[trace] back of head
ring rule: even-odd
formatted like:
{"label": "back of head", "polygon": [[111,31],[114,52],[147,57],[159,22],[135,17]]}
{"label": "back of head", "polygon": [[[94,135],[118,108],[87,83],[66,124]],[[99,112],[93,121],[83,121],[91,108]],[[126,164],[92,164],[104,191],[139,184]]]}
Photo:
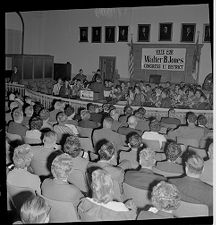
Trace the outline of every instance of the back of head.
{"label": "back of head", "polygon": [[132,115],[133,113],[133,109],[130,105],[126,105],[124,108],[124,111],[126,115]]}
{"label": "back of head", "polygon": [[155,119],[151,121],[149,127],[150,125],[150,130],[152,131],[159,132],[161,128],[161,124],[160,121],[159,121],[156,119]]}
{"label": "back of head", "polygon": [[34,117],[32,118],[31,118],[29,122],[30,124],[30,129],[33,130],[40,130],[43,124],[43,122],[41,118],[39,117]]}
{"label": "back of head", "polygon": [[64,112],[59,112],[58,114],[57,112],[56,118],[57,122],[62,123],[64,123],[67,119],[67,117]]}
{"label": "back of head", "polygon": [[110,142],[106,142],[108,143],[103,144],[99,150],[98,153],[99,155],[101,160],[105,160],[107,161],[111,159],[114,155],[115,154],[115,150],[114,145]]}
{"label": "back of head", "polygon": [[203,159],[198,155],[196,154],[190,154],[187,159],[185,164],[186,168],[186,174],[190,176],[197,176],[201,175],[202,171],[203,171],[204,163]]}
{"label": "back of head", "polygon": [[197,119],[197,115],[196,117],[195,113],[191,112],[188,112],[186,116],[188,123],[192,124],[196,124],[195,123]]}
{"label": "back of head", "polygon": [[181,146],[178,144],[174,142],[170,142],[167,146],[167,149],[166,147],[165,152],[167,159],[168,160],[173,162],[180,157],[182,153]]}
{"label": "back of head", "polygon": [[88,109],[90,113],[95,111],[95,108],[94,104],[90,103],[88,103],[87,106],[87,111]]}
{"label": "back of head", "polygon": [[136,129],[134,128],[136,127],[138,122],[136,117],[134,116],[130,116],[128,119],[128,123],[129,127]]}
{"label": "back of head", "polygon": [[75,112],[74,107],[70,106],[72,105],[67,105],[64,110],[65,115],[68,117],[74,114]]}
{"label": "back of head", "polygon": [[199,125],[203,125],[204,127],[207,123],[208,122],[206,117],[203,115],[199,115],[197,119],[198,126]]}
{"label": "back of head", "polygon": [[174,108],[170,108],[168,111],[168,117],[174,117],[175,115],[175,109]]}
{"label": "back of head", "polygon": [[57,156],[56,157],[53,161],[51,167],[51,172],[54,178],[59,179],[65,181],[67,181],[67,179],[73,167],[73,162],[71,156],[65,153],[62,154]]}
{"label": "back of head", "polygon": [[139,162],[142,168],[143,167],[148,167],[150,168],[155,165],[156,160],[155,159],[155,153],[152,149],[143,147],[140,151],[139,154]]}
{"label": "back of head", "polygon": [[23,106],[24,108],[24,110],[25,116],[30,117],[32,116],[34,112],[33,107],[32,105],[28,104],[27,104]]}
{"label": "back of head", "polygon": [[63,147],[63,151],[68,154],[74,158],[76,158],[80,153],[82,151],[80,142],[78,137],[74,136],[70,135],[72,136],[67,137]]}
{"label": "back of head", "polygon": [[39,223],[48,223],[49,221],[49,213],[51,208],[48,204],[42,197],[38,196],[32,196],[25,201],[20,210],[20,214],[21,220],[24,224]]}
{"label": "back of head", "polygon": [[40,118],[45,121],[46,120],[50,117],[50,113],[48,109],[42,109],[39,114]]}
{"label": "back of head", "polygon": [[137,111],[136,111],[134,115],[139,119],[141,120],[145,117],[144,116],[141,112]]}
{"label": "back of head", "polygon": [[31,146],[27,144],[22,144],[24,145],[21,145],[15,148],[13,155],[13,162],[16,168],[19,168],[24,169],[24,168],[29,166],[33,157],[33,154],[31,150]]}
{"label": "back of head", "polygon": [[180,205],[180,193],[175,185],[169,183],[164,181],[162,181],[152,188],[154,189],[153,190],[151,194],[151,200],[153,205],[159,210],[165,211],[176,210]]}
{"label": "back of head", "polygon": [[90,112],[87,110],[82,110],[81,113],[81,119],[84,120],[89,120],[91,116]]}
{"label": "back of head", "polygon": [[111,129],[113,122],[114,121],[113,118],[109,117],[106,117],[103,121],[103,128],[106,128]]}
{"label": "back of head", "polygon": [[95,201],[99,203],[103,203],[105,204],[113,200],[114,193],[113,188],[113,182],[110,174],[104,170],[100,169],[99,169],[92,171],[92,181],[91,185],[92,191],[92,196]]}
{"label": "back of head", "polygon": [[136,134],[131,135],[128,140],[131,148],[133,148],[138,149],[143,143],[142,142],[142,138],[139,134],[135,133]]}
{"label": "back of head", "polygon": [[23,120],[23,113],[21,109],[20,108],[16,108],[12,111],[12,115],[14,122],[19,123],[21,123]]}
{"label": "back of head", "polygon": [[43,143],[46,145],[55,145],[57,140],[57,135],[55,131],[50,130],[46,132],[43,134]]}

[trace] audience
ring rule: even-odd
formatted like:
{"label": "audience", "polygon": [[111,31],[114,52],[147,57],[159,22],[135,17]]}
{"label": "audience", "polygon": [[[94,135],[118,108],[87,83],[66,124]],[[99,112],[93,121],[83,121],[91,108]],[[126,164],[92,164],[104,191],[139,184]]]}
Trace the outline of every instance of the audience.
{"label": "audience", "polygon": [[85,128],[93,128],[91,129],[98,128],[100,125],[100,123],[96,122],[90,120],[91,115],[89,111],[87,110],[82,110],[81,113],[81,121],[78,122],[78,126]]}
{"label": "audience", "polygon": [[30,125],[29,122],[32,117],[34,112],[33,107],[32,105],[26,104],[24,108],[24,118],[22,124],[28,128],[29,128]]}
{"label": "audience", "polygon": [[58,78],[57,82],[53,87],[53,89],[52,94],[58,96],[59,94],[60,88],[61,90],[62,83],[62,79],[60,78]]}

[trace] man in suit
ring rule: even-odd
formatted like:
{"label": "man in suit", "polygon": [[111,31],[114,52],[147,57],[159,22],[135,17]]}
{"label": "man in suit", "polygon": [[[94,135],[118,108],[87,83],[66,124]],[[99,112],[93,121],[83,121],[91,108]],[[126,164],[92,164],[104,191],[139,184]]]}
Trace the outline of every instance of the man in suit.
{"label": "man in suit", "polygon": [[168,111],[168,117],[162,117],[160,123],[161,121],[161,126],[164,127],[162,126],[169,128],[174,128],[178,127],[181,123],[181,121],[179,119],[175,118],[175,110],[174,108],[170,108]]}
{"label": "man in suit", "polygon": [[160,40],[167,41],[165,40],[170,40],[171,36],[170,32],[168,31],[168,27],[167,26],[163,26],[161,29],[160,38]]}
{"label": "man in suit", "polygon": [[81,118],[82,120],[78,122],[78,126],[81,127],[86,128],[90,128],[94,129],[99,127],[100,125],[100,123],[92,121],[90,121],[90,116],[91,116],[89,111],[87,110],[82,110],[81,113]]}
{"label": "man in suit", "polygon": [[182,177],[174,178],[169,179],[169,180],[172,184],[176,185],[181,194],[181,200],[186,202],[190,202],[196,204],[204,204],[208,206],[209,208],[209,215],[212,216],[213,214],[213,188],[212,186],[201,181],[200,177],[203,171],[204,166],[204,162],[202,158],[199,155],[195,154],[190,154],[187,159],[185,163],[185,168],[186,176]]}
{"label": "man in suit", "polygon": [[130,170],[125,173],[125,178],[124,182],[131,186],[142,189],[146,190],[150,190],[151,186],[155,186],[152,184],[157,184],[155,183],[162,180],[166,180],[166,178],[161,175],[157,174],[154,173],[152,169],[153,169],[154,166],[156,161],[155,158],[155,152],[148,148],[143,147],[140,151],[139,154],[139,163],[141,167],[138,171],[136,170]]}
{"label": "man in suit", "polygon": [[103,114],[102,116],[102,114],[98,112],[99,113],[96,113],[96,109],[97,105],[95,105],[92,103],[88,103],[87,106],[87,111],[88,109],[91,115],[90,120],[96,122],[101,123],[102,121]]}
{"label": "man in suit", "polygon": [[146,27],[142,27],[141,29],[140,27],[139,37],[139,41],[148,41],[148,29],[147,31]]}
{"label": "man in suit", "polygon": [[96,81],[90,84],[89,88],[95,93],[98,93],[101,99],[102,98],[104,97],[104,90],[105,88],[102,82],[102,79],[100,75],[99,74],[96,78]]}
{"label": "man in suit", "polygon": [[191,27],[187,27],[185,31],[183,32],[182,41],[187,41],[192,42],[193,40],[193,33]]}

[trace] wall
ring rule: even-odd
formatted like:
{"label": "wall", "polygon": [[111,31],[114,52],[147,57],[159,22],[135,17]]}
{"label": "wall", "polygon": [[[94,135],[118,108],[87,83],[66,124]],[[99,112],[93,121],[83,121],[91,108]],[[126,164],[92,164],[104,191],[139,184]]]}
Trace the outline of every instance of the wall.
{"label": "wall", "polygon": [[[202,5],[187,5],[151,7],[138,7],[125,9],[121,16],[114,16],[110,18],[104,17],[96,17],[93,9],[59,10],[53,11],[31,12],[22,12],[25,24],[25,35],[24,54],[46,54],[53,55],[55,63],[63,63],[70,62],[72,65],[72,73],[76,74],[81,67],[87,75],[91,75],[96,71],[99,66],[99,56],[116,56],[116,66],[121,78],[128,78],[128,64],[129,48],[126,42],[104,43],[104,26],[114,26],[129,25],[129,40],[132,32],[134,44],[137,42],[137,32],[138,24],[147,23],[151,24],[150,44],[158,44],[158,30],[159,23],[166,22],[173,22],[173,38],[171,42],[165,42],[172,44],[180,44],[181,23],[197,23],[196,31],[200,31],[199,43],[202,43],[203,29],[203,24],[209,23],[209,11],[207,3]],[[204,43],[201,54],[200,67],[200,74],[199,83],[202,83],[206,75],[212,72],[211,57],[211,43]],[[102,26],[102,43],[91,43],[91,26]],[[89,43],[79,43],[79,26],[89,26]],[[12,13],[6,14],[6,28],[9,29],[14,25],[14,18]],[[195,40],[198,38],[196,32]]]}

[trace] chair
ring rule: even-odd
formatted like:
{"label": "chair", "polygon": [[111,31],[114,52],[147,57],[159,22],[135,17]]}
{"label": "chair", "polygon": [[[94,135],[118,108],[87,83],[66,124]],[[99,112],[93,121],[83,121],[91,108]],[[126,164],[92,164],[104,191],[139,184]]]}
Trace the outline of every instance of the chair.
{"label": "chair", "polygon": [[74,206],[72,202],[59,201],[50,199],[42,195],[37,195],[41,197],[51,206],[50,215],[50,223],[56,223],[77,222],[81,221],[78,219],[77,213]]}
{"label": "chair", "polygon": [[72,169],[72,170],[69,175],[68,180],[68,182],[73,184],[77,187],[82,191],[86,193],[88,192],[88,187],[85,174],[80,170],[78,169]]}
{"label": "chair", "polygon": [[149,77],[149,83],[154,83],[159,84],[161,80],[161,75],[155,74],[151,74]]}
{"label": "chair", "polygon": [[78,127],[76,127],[81,138],[82,137],[86,137],[91,138],[92,133],[93,129],[91,128],[85,128],[77,126]]}
{"label": "chair", "polygon": [[48,168],[47,167],[47,160],[38,160],[34,159],[34,156],[31,162],[31,165],[30,165],[35,174],[39,176],[46,176],[50,175],[50,172]]}
{"label": "chair", "polygon": [[126,199],[131,199],[131,197],[137,207],[141,207],[139,208],[146,206],[144,205],[150,204],[150,200],[148,198],[148,190],[141,189],[134,187],[131,186],[126,183],[123,183],[123,190],[126,197]]}
{"label": "chair", "polygon": [[198,148],[199,146],[199,141],[197,139],[193,139],[185,138],[177,137],[177,143],[180,144],[184,144],[187,150],[188,145],[189,146],[190,146]]}
{"label": "chair", "polygon": [[14,134],[6,132],[6,137],[8,137],[10,141],[14,141],[18,140],[22,141],[22,137],[20,135],[16,134]]}
{"label": "chair", "polygon": [[178,209],[174,211],[175,216],[180,217],[194,217],[205,216],[209,216],[208,207],[207,205],[201,204],[188,203],[188,202],[181,201],[181,203]]}
{"label": "chair", "polygon": [[81,146],[84,150],[92,152],[95,152],[91,139],[92,138],[81,138],[83,137],[79,138]]}
{"label": "chair", "polygon": [[21,207],[25,200],[32,196],[33,195],[35,195],[35,191],[32,188],[28,187],[21,187],[9,184],[8,182],[7,185],[7,197],[9,198],[8,200],[9,206],[8,204],[8,209],[11,209],[10,205],[10,201],[16,209],[19,215],[20,206]]}
{"label": "chair", "polygon": [[143,141],[147,146],[148,147],[153,149],[154,151],[159,152],[163,152],[163,146],[161,149],[160,144],[158,140],[155,140],[143,139]]}
{"label": "chair", "polygon": [[164,176],[165,177],[176,177],[182,175],[182,173],[174,173],[160,170],[157,168],[153,167],[153,172]]}
{"label": "chair", "polygon": [[30,138],[25,136],[24,138],[24,142],[27,144],[31,144],[29,145],[34,144],[42,144],[42,143],[41,139]]}

